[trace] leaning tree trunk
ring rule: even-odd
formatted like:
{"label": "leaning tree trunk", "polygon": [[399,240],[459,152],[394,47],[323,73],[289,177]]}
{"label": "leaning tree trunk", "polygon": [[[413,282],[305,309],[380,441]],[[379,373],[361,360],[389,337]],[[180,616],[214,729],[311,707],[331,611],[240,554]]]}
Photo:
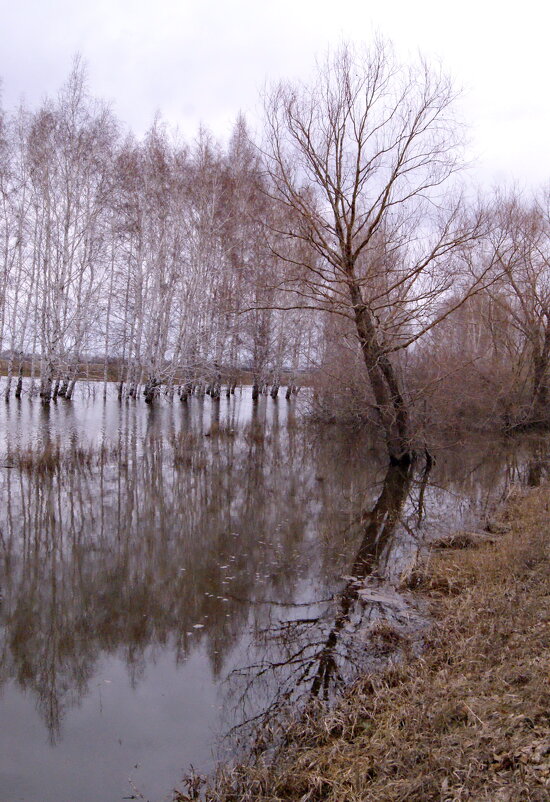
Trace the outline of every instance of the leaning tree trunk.
{"label": "leaning tree trunk", "polygon": [[72,376],[69,383],[64,396],[66,400],[71,401],[72,397],[75,387],[77,379],[76,369]]}
{"label": "leaning tree trunk", "polygon": [[74,391],[78,376],[80,360],[77,354],[74,359],[72,366],[70,368],[61,388],[60,395],[63,391],[63,396],[67,401],[71,401]]}
{"label": "leaning tree trunk", "polygon": [[364,303],[360,287],[353,281],[349,286],[350,296],[354,310],[356,328],[364,361],[384,432],[388,453],[392,464],[406,465],[411,462],[412,456],[409,427],[409,416],[406,402],[400,389],[393,365],[379,344],[375,325],[372,314]]}

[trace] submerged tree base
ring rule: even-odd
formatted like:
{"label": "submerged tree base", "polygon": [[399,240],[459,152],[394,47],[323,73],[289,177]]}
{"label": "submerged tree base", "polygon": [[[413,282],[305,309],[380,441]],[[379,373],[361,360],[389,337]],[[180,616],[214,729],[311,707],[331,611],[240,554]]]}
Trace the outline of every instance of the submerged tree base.
{"label": "submerged tree base", "polygon": [[206,784],[190,777],[186,791],[175,795],[179,802],[204,796],[209,802],[294,802],[301,799],[310,802],[383,802],[445,800],[506,800],[510,802],[548,800],[550,792],[550,694],[547,683],[550,670],[550,528],[548,517],[550,488],[549,484],[509,500],[503,534],[472,551],[447,549],[431,557],[429,565],[418,566],[403,579],[406,584],[429,597],[436,621],[421,658],[415,657],[380,674],[363,677],[333,711],[318,712],[291,727],[286,742],[270,762],[258,756],[249,764],[219,770],[217,778]]}

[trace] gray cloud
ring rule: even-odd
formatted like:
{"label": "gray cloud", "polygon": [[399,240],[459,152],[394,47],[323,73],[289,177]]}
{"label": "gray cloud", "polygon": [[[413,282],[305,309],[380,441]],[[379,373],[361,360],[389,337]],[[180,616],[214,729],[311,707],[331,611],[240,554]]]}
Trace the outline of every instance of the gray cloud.
{"label": "gray cloud", "polygon": [[516,180],[530,182],[545,180],[550,173],[547,143],[550,132],[550,116],[546,88],[548,68],[545,40],[546,26],[539,2],[525,0],[520,14],[513,16],[494,0],[483,3],[468,0],[444,13],[436,0],[395,0],[385,8],[371,8],[362,0],[287,0],[256,2],[245,0],[99,0],[81,6],[72,0],[22,0],[17,4],[4,2],[0,32],[0,71],[4,84],[4,106],[13,106],[23,94],[30,105],[37,105],[45,94],[55,94],[69,72],[73,55],[80,51],[88,65],[92,92],[112,102],[116,114],[140,135],[149,126],[156,111],[191,137],[201,120],[218,135],[225,135],[240,109],[251,114],[258,105],[258,93],[265,80],[307,74],[316,56],[343,38],[368,40],[376,29],[394,41],[402,54],[420,49],[431,57],[439,57],[467,91],[463,106],[472,128],[472,149],[479,154],[479,171],[487,180],[507,172]]}

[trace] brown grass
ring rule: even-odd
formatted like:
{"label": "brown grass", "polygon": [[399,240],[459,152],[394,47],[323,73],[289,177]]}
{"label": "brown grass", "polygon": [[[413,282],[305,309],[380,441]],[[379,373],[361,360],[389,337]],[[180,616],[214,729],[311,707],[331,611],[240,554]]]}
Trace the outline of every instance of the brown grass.
{"label": "brown grass", "polygon": [[119,455],[116,447],[77,446],[73,445],[63,448],[56,442],[39,447],[34,446],[16,450],[9,453],[6,460],[8,464],[28,474],[53,474],[59,471],[77,468],[83,468],[90,469],[104,461],[117,459]]}
{"label": "brown grass", "polygon": [[[223,769],[201,791],[209,802],[456,802],[461,801],[522,802],[550,800],[550,522],[550,489],[549,485],[510,499],[505,515],[507,532],[490,542],[476,544],[476,549],[446,550],[429,555],[429,563],[409,572],[404,583],[427,595],[435,621],[421,656],[379,674],[367,676],[351,689],[336,709],[299,722],[289,734],[289,741],[269,764],[260,758],[250,765]],[[178,800],[198,798],[191,785]]]}

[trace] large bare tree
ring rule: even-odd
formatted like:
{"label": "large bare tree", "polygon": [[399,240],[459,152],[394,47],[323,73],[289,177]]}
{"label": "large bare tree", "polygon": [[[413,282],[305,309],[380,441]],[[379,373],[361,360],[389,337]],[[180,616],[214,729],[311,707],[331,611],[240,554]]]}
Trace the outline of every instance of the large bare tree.
{"label": "large bare tree", "polygon": [[[287,208],[289,224],[277,232],[277,253],[292,266],[288,283],[301,297],[297,303],[350,317],[354,325],[391,462],[410,462],[412,451],[408,401],[400,379],[397,353],[410,345],[438,321],[433,305],[456,283],[456,271],[469,265],[468,249],[481,233],[481,216],[465,214],[465,205],[453,177],[460,166],[462,132],[453,115],[455,96],[450,80],[421,61],[415,67],[404,67],[397,64],[388,46],[379,42],[366,52],[344,46],[320,65],[311,83],[280,83],[266,95],[266,159],[273,195]],[[468,288],[480,285],[479,275]]]}

